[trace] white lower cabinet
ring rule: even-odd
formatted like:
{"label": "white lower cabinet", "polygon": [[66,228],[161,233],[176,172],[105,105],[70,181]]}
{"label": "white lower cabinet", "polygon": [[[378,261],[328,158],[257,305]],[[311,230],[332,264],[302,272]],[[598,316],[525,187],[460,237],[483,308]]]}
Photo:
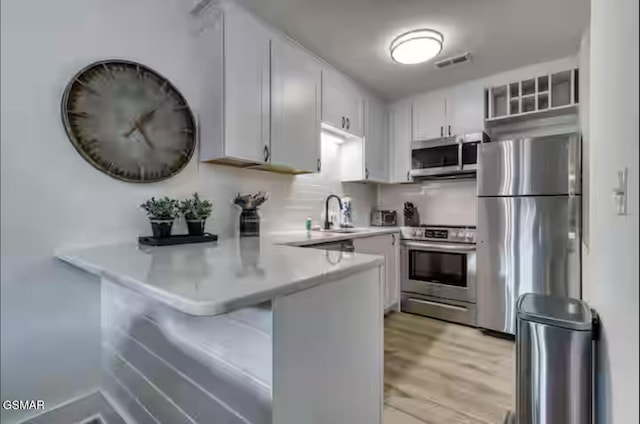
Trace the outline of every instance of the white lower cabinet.
{"label": "white lower cabinet", "polygon": [[400,258],[400,237],[399,233],[393,233],[369,237],[357,238],[353,240],[355,252],[359,253],[380,255],[385,257],[384,276],[385,291],[384,296],[384,306],[385,312],[391,310],[398,310],[400,302],[400,270],[399,266]]}

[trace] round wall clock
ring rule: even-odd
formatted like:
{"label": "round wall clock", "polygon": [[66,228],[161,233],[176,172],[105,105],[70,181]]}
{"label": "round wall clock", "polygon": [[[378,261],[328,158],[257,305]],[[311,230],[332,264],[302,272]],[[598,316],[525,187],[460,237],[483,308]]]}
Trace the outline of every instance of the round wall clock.
{"label": "round wall clock", "polygon": [[80,154],[97,169],[119,180],[138,183],[159,181],[173,176],[184,168],[194,153],[196,141],[195,119],[184,97],[168,80],[149,68],[134,62],[122,60],[104,60],[92,64],[79,71],[68,84],[62,100],[62,117],[65,129],[73,145]]}

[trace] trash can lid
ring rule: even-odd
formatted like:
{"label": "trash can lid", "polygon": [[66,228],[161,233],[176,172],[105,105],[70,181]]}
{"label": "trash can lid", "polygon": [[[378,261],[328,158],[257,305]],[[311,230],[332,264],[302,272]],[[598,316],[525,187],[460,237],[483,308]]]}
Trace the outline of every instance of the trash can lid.
{"label": "trash can lid", "polygon": [[579,331],[587,331],[592,329],[592,314],[590,309],[586,303],[580,300],[569,298],[556,297],[547,295],[531,293],[523,294],[518,300],[517,305],[517,312],[518,318],[526,320]]}

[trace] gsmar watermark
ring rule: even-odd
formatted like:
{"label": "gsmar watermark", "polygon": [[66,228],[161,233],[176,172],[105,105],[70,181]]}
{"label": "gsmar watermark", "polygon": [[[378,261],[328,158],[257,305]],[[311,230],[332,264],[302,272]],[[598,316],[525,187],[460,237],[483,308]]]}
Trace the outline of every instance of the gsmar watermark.
{"label": "gsmar watermark", "polygon": [[2,408],[6,410],[44,410],[45,404],[43,400],[2,400]]}

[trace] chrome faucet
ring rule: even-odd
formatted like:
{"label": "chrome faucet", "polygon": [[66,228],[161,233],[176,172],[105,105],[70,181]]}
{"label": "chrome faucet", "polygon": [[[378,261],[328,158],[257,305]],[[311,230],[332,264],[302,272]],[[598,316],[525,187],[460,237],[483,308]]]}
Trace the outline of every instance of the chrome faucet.
{"label": "chrome faucet", "polygon": [[329,214],[328,210],[329,206],[329,202],[331,198],[336,198],[338,202],[341,211],[343,208],[342,202],[341,200],[338,196],[334,194],[330,194],[326,199],[325,206],[325,214],[324,229],[328,231],[331,227],[331,223],[332,224],[329,220]]}

